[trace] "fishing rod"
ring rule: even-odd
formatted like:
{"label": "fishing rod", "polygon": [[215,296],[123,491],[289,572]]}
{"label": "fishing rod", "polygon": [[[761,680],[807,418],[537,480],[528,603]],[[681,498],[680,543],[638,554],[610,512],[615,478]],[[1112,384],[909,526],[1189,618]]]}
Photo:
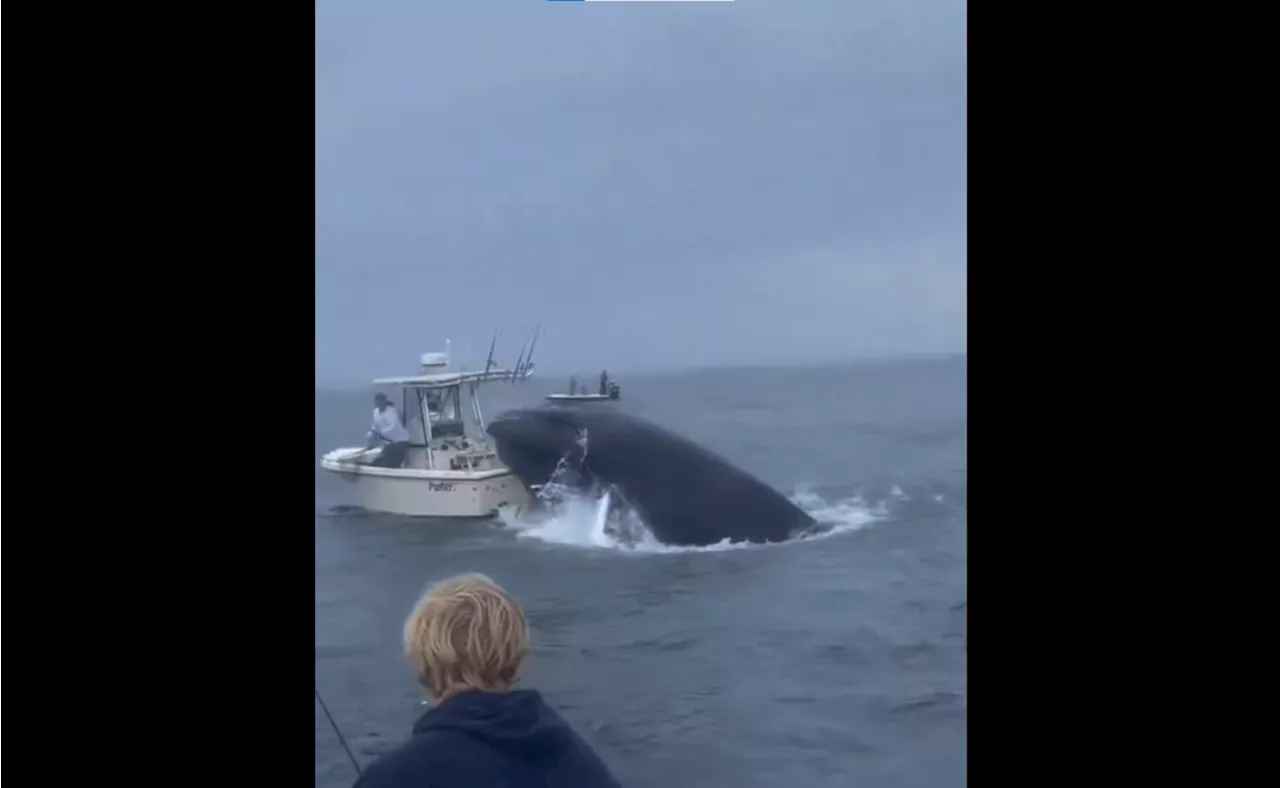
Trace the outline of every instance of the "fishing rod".
{"label": "fishing rod", "polygon": [[352,764],[358,776],[362,777],[362,771],[360,766],[345,738],[340,730],[326,705],[321,697],[317,686],[315,689],[315,695],[316,699]]}
{"label": "fishing rod", "polygon": [[509,382],[514,385],[517,376],[523,362],[528,343],[528,338],[526,337],[521,346],[514,368],[511,370]]}
{"label": "fishing rod", "polygon": [[493,366],[494,360],[494,353],[496,346],[496,342],[500,337],[502,332],[500,328],[499,330],[494,336],[491,342],[491,346],[489,352],[485,367],[484,374],[486,378]]}
{"label": "fishing rod", "polygon": [[512,380],[513,384],[515,381],[515,377],[519,375],[527,375],[531,371],[533,364],[531,360],[539,338],[542,325],[538,324],[533,335],[532,343],[529,347],[528,355],[524,360],[523,369],[518,365]]}

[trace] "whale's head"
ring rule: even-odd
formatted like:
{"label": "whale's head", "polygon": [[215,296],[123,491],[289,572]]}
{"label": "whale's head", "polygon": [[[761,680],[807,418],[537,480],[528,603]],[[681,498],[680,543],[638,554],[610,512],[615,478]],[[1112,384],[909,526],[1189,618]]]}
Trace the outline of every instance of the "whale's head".
{"label": "whale's head", "polygon": [[[486,430],[495,440],[498,457],[529,489],[536,492],[560,469],[563,481],[577,481],[585,486],[588,478],[584,462],[587,447],[586,434],[571,413],[549,409],[530,408],[504,412],[488,424]],[[574,472],[565,479],[564,469]]]}

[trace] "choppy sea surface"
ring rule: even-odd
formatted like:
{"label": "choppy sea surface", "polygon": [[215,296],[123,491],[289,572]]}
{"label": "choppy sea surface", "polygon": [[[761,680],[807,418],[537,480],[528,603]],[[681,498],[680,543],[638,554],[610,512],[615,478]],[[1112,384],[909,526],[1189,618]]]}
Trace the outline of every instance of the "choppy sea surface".
{"label": "choppy sea surface", "polygon": [[[423,586],[452,573],[475,570],[494,577],[524,602],[535,642],[523,685],[538,688],[595,747],[626,787],[826,786],[956,788],[966,785],[966,358],[958,357],[820,368],[719,370],[633,377],[618,374],[624,399],[615,405],[682,432],[755,474],[837,528],[827,537],[791,544],[720,549],[625,548],[601,537],[589,513],[572,511],[532,528],[500,522],[462,524],[418,521],[351,510],[342,482],[318,468],[319,456],[331,448],[362,444],[373,391],[316,392],[315,667],[317,688],[358,758],[368,762],[406,737],[423,699],[400,653],[400,627]],[[318,703],[315,718],[316,786],[349,786],[356,775]],[[517,386],[491,386],[483,402],[487,416],[567,387],[567,380],[533,380]]]}

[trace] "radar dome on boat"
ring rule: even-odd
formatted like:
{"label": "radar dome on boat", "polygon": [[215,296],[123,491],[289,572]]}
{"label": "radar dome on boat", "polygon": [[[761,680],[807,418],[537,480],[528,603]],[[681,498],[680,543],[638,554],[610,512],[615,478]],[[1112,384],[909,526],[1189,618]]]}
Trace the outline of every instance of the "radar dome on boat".
{"label": "radar dome on boat", "polygon": [[450,365],[451,353],[451,341],[446,339],[444,352],[425,353],[421,355],[420,362],[423,372],[425,372],[429,369],[447,367]]}

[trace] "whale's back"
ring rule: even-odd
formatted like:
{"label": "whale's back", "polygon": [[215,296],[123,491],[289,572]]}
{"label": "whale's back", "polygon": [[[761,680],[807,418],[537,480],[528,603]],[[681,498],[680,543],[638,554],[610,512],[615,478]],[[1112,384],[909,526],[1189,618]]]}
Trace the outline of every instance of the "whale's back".
{"label": "whale's back", "polygon": [[578,412],[573,419],[588,430],[587,465],[593,475],[618,487],[629,503],[636,508],[659,540],[671,544],[713,544],[724,540],[757,542],[780,541],[815,523],[811,517],[776,490],[714,452],[677,433],[637,417],[613,411]]}

